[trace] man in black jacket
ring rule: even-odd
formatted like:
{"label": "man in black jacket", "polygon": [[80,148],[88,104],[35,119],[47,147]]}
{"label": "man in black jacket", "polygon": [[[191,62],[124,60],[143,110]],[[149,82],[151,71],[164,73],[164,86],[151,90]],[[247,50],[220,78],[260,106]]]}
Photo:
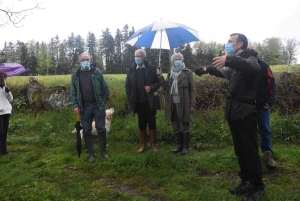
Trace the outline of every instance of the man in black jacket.
{"label": "man in black jacket", "polygon": [[257,110],[255,106],[255,102],[250,100],[255,100],[255,91],[252,87],[254,86],[255,78],[260,74],[261,70],[256,58],[257,54],[254,50],[247,49],[248,42],[246,36],[238,33],[235,33],[230,35],[228,42],[225,47],[225,49],[228,54],[223,56],[217,57],[213,59],[214,61],[211,66],[204,68],[200,67],[194,72],[198,75],[200,75],[208,73],[215,76],[228,79],[229,81],[228,95],[225,114],[231,131],[234,147],[236,157],[237,156],[240,169],[239,175],[242,181],[238,187],[228,190],[233,194],[248,194],[242,199],[245,201],[256,200],[256,197],[264,195],[264,188],[265,186],[262,180],[262,166],[259,155],[257,140]]}
{"label": "man in black jacket", "polygon": [[135,50],[135,62],[133,66],[129,69],[126,80],[125,88],[127,97],[130,107],[133,112],[138,114],[138,124],[140,132],[140,138],[142,145],[138,152],[141,153],[145,151],[147,142],[147,134],[146,130],[148,124],[150,137],[151,147],[153,152],[157,152],[156,141],[156,112],[159,108],[159,101],[157,93],[159,86],[159,81],[156,72],[156,68],[151,65],[146,61],[145,62],[146,53],[143,49]]}

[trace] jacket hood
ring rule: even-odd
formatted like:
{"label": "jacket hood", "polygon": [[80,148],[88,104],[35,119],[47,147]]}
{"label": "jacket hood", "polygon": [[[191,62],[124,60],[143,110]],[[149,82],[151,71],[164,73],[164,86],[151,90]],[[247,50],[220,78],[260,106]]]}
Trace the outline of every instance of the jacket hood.
{"label": "jacket hood", "polygon": [[251,49],[245,49],[239,53],[238,56],[243,57],[241,58],[246,58],[246,59],[251,56],[257,57],[258,54],[255,50]]}

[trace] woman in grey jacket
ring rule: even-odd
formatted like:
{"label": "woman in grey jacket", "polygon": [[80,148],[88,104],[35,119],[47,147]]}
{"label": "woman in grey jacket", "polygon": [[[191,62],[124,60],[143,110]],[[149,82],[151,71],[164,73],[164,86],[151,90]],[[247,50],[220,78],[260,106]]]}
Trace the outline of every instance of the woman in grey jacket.
{"label": "woman in grey jacket", "polygon": [[13,97],[12,94],[9,89],[5,84],[5,79],[7,78],[7,74],[4,72],[0,71],[0,155],[9,154],[6,147],[7,131],[8,133],[9,120],[12,109],[12,105],[9,103],[13,101]]}
{"label": "woman in grey jacket", "polygon": [[181,152],[181,154],[186,154],[189,152],[190,134],[190,122],[194,121],[193,113],[196,107],[196,100],[195,89],[192,71],[186,68],[183,61],[184,59],[182,53],[176,53],[171,56],[171,60],[173,65],[169,73],[168,73],[166,81],[165,81],[161,71],[159,69],[158,71],[160,83],[165,90],[165,117],[167,120],[171,120],[173,130],[176,135],[178,147],[171,152],[176,153]]}

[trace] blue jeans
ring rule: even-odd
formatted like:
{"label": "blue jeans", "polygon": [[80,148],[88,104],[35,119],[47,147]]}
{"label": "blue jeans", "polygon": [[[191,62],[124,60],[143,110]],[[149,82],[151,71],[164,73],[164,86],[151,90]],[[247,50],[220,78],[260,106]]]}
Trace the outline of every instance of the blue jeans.
{"label": "blue jeans", "polygon": [[105,109],[100,110],[98,106],[97,105],[93,105],[91,106],[83,106],[83,109],[81,113],[81,122],[83,129],[83,136],[86,136],[91,135],[93,118],[95,121],[95,126],[98,133],[98,135],[105,134],[106,134],[105,121]]}
{"label": "blue jeans", "polygon": [[270,110],[261,109],[259,110],[258,111],[258,127],[261,138],[261,151],[263,152],[267,151],[271,151],[273,155],[272,147],[271,136],[272,134],[270,128]]}

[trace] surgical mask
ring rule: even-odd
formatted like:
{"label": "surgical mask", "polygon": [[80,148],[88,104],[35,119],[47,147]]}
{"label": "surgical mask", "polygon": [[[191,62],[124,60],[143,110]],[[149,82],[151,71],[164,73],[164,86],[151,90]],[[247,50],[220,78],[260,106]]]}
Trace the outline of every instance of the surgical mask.
{"label": "surgical mask", "polygon": [[182,66],[183,62],[181,60],[177,60],[174,62],[174,66],[177,68]]}
{"label": "surgical mask", "polygon": [[138,57],[135,57],[135,60],[136,64],[141,64],[142,62],[142,58]]}
{"label": "surgical mask", "polygon": [[89,70],[90,70],[90,62],[88,61],[83,61],[82,63],[81,61],[81,66],[82,70],[86,71]]}
{"label": "surgical mask", "polygon": [[225,49],[228,54],[234,54],[235,50],[232,43],[228,43],[225,45]]}

